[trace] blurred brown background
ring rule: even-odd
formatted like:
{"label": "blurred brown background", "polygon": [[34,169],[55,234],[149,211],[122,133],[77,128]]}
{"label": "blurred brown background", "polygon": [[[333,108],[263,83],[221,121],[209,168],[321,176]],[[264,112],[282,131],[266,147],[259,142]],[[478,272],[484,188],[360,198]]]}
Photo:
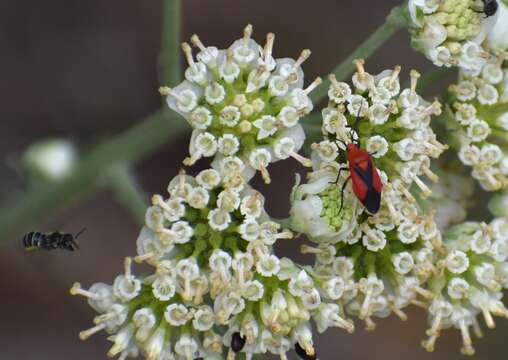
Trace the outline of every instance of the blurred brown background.
{"label": "blurred brown background", "polygon": [[[43,137],[60,136],[73,138],[84,150],[104,138],[127,128],[159,107],[157,66],[161,26],[161,1],[91,0],[0,0],[0,200],[2,207],[23,191],[23,183],[7,162],[18,157],[31,142]],[[94,315],[83,299],[70,297],[67,290],[78,279],[85,287],[96,281],[110,282],[122,268],[122,258],[135,252],[134,242],[139,228],[128,211],[118,205],[109,191],[103,191],[51,219],[42,219],[38,226],[27,225],[26,231],[57,229],[74,233],[85,225],[89,229],[81,239],[82,249],[76,253],[59,252],[27,254],[21,247],[19,234],[10,239],[0,239],[0,359],[40,360],[87,359],[105,359],[109,345],[103,332],[82,344],[77,337],[78,330],[90,327]],[[226,46],[240,35],[247,22],[254,24],[256,39],[262,42],[267,31],[276,32],[275,57],[296,56],[302,48],[312,48],[313,56],[304,65],[307,80],[327,73],[379,25],[398,0],[368,1],[336,0],[303,1],[281,0],[234,1],[230,0],[185,0],[183,12],[183,38],[188,39],[192,33],[198,33],[206,44]],[[447,332],[440,340],[435,354],[427,354],[419,347],[426,325],[422,311],[412,310],[407,324],[391,318],[379,322],[377,332],[366,333],[358,321],[356,334],[352,336],[336,329],[318,337],[317,346],[321,359],[460,359],[458,331]],[[175,175],[186,152],[187,139],[181,139],[178,143],[168,144],[137,166],[136,171],[147,193],[163,192],[169,179]],[[410,50],[407,35],[403,32],[392,39],[366,64],[371,72],[398,64],[425,70],[430,66],[422,57]],[[287,199],[297,166],[288,161],[273,167],[274,185],[255,184],[267,194],[269,211],[278,218],[287,215]],[[503,342],[508,333],[508,322],[499,320],[498,329],[476,343],[478,359],[505,359]],[[297,246],[289,241],[278,246],[279,254],[296,256]]]}

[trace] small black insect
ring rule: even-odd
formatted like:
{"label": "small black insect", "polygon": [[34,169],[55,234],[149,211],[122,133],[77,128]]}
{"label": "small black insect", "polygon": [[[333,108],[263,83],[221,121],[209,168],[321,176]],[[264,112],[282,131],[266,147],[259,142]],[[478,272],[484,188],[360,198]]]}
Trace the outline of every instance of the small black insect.
{"label": "small black insect", "polygon": [[79,249],[76,239],[85,231],[85,227],[75,235],[69,233],[51,232],[53,233],[30,232],[25,234],[22,241],[24,246],[27,251],[44,250],[49,250],[60,249],[69,251],[73,251]]}
{"label": "small black insect", "polygon": [[497,12],[498,6],[497,0],[482,0],[484,4],[484,6],[483,13],[488,17],[492,16]]}
{"label": "small black insect", "polygon": [[295,351],[300,358],[304,360],[316,360],[317,358],[317,356],[315,352],[311,355],[307,354],[306,350],[302,348],[300,344],[296,342],[295,347]]}
{"label": "small black insect", "polygon": [[236,332],[232,334],[231,345],[231,349],[236,353],[240,352],[243,348],[246,342],[246,338],[242,337],[240,333]]}

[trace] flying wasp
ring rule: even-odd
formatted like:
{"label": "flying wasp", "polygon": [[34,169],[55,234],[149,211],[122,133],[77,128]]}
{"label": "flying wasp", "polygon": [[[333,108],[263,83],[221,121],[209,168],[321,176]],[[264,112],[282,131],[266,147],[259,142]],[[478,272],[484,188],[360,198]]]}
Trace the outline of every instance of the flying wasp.
{"label": "flying wasp", "polygon": [[60,249],[70,251],[74,251],[80,248],[75,240],[87,229],[85,227],[75,235],[68,233],[54,232],[48,233],[34,232],[30,232],[25,234],[22,241],[24,246],[27,251],[46,250],[51,250]]}

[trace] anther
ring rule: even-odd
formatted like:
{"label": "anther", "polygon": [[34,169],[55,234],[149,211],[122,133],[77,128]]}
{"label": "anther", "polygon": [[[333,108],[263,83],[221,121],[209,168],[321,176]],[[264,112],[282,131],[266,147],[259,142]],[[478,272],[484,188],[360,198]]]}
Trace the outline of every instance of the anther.
{"label": "anther", "polygon": [[264,53],[265,61],[269,61],[267,60],[271,57],[274,43],[275,36],[274,33],[268,33],[266,37],[266,43],[264,49]]}
{"label": "anther", "polygon": [[292,69],[295,70],[299,67],[309,58],[311,54],[311,50],[309,49],[304,49],[294,64],[293,63]]}
{"label": "anther", "polygon": [[300,248],[300,253],[305,254],[318,254],[322,253],[322,249],[317,248],[309,246],[305,244],[302,244]]}
{"label": "anther", "polygon": [[183,42],[181,45],[182,51],[183,51],[187,61],[189,65],[190,66],[194,65],[194,60],[192,54],[192,50],[190,46],[187,42]]}
{"label": "anther", "polygon": [[393,70],[390,79],[390,84],[393,84],[396,80],[399,75],[401,70],[401,66],[400,65],[396,65]]}
{"label": "anther", "polygon": [[79,295],[92,299],[96,297],[97,296],[93,293],[82,288],[80,283],[79,282],[75,282],[71,288],[70,290],[70,294],[73,295]]}
{"label": "anther", "polygon": [[416,92],[417,84],[418,80],[420,77],[421,76],[419,72],[413,69],[410,72],[411,84],[410,89],[411,87],[411,92],[414,93]]}
{"label": "anther", "polygon": [[322,83],[322,79],[319,77],[317,77],[307,88],[302,91],[307,95],[311,92],[318,86]]}
{"label": "anther", "polygon": [[79,337],[81,340],[85,340],[104,329],[106,326],[105,322],[101,324],[97,325],[87,330],[82,331],[79,333]]}
{"label": "anther", "polygon": [[362,79],[364,78],[366,73],[364,68],[365,60],[363,59],[355,59],[353,62],[355,65],[356,66],[359,78]]}

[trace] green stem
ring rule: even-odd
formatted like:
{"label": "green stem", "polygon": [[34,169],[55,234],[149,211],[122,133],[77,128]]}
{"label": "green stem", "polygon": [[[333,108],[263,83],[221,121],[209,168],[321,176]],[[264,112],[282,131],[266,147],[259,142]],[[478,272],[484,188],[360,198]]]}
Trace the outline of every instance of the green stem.
{"label": "green stem", "polygon": [[[384,23],[376,30],[340,64],[335,68],[332,72],[340,82],[344,80],[355,68],[353,61],[360,58],[367,59],[399,30],[407,25],[407,5],[400,5],[392,9]],[[326,79],[321,86],[320,86],[311,93],[311,98],[314,103],[317,103],[325,98],[330,83],[328,79]]]}
{"label": "green stem", "polygon": [[162,43],[160,57],[160,80],[162,85],[174,86],[181,81],[182,75],[180,57],[181,22],[181,0],[163,0],[163,16]]}
{"label": "green stem", "polygon": [[143,122],[99,145],[81,160],[73,174],[61,182],[45,184],[27,191],[23,197],[16,199],[15,203],[0,210],[0,241],[10,239],[10,236],[28,231],[33,224],[54,214],[58,211],[75,203],[78,198],[91,193],[96,189],[98,176],[112,166],[118,163],[133,163],[148,155],[164,144],[187,132],[187,128],[182,120],[174,113],[169,114],[169,111],[159,111],[146,118]]}
{"label": "green stem", "polygon": [[117,164],[112,167],[107,177],[108,184],[113,192],[116,200],[130,210],[137,221],[141,226],[144,223],[145,213],[148,206],[148,201],[147,196],[143,191],[128,165],[122,164]]}
{"label": "green stem", "polygon": [[426,72],[422,75],[418,81],[417,86],[417,92],[421,94],[426,93],[430,87],[434,85],[441,80],[454,72],[455,70],[454,68],[440,67],[433,67],[430,71]]}

